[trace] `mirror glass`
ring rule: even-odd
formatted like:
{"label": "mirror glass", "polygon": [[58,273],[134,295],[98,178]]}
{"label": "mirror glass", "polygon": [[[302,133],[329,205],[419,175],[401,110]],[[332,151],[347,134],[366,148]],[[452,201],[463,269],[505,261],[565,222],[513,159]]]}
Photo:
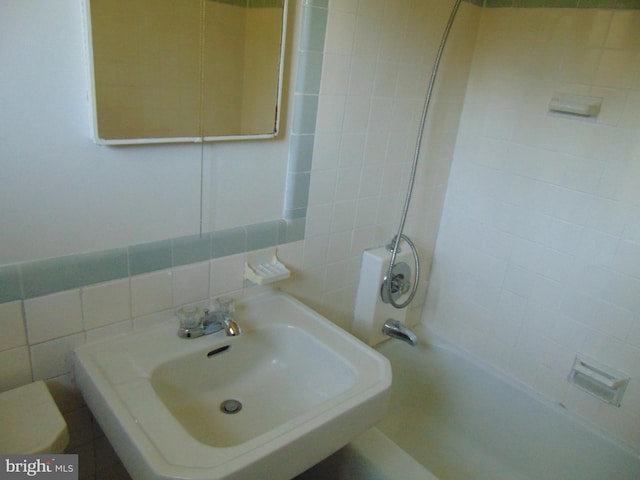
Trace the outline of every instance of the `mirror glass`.
{"label": "mirror glass", "polygon": [[87,0],[87,7],[93,69],[95,138],[98,143],[142,143],[274,137],[277,133],[286,17],[286,0]]}

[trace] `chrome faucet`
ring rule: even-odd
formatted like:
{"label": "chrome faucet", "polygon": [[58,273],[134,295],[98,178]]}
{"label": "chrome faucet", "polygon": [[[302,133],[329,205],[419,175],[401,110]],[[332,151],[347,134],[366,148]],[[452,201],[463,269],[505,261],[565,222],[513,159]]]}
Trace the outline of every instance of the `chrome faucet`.
{"label": "chrome faucet", "polygon": [[212,312],[205,310],[201,320],[187,325],[181,323],[178,333],[179,338],[196,338],[201,336],[208,335],[224,330],[227,336],[236,336],[242,334],[242,328],[235,320],[232,313],[233,311],[231,300],[216,301],[218,305],[218,309]]}
{"label": "chrome faucet", "polygon": [[387,336],[401,340],[413,346],[417,345],[418,338],[413,332],[404,326],[398,321],[393,319],[388,319],[385,323],[382,328],[382,332]]}
{"label": "chrome faucet", "polygon": [[229,312],[216,311],[212,312],[205,310],[205,314],[201,326],[203,334],[204,335],[212,334],[224,329],[227,336],[236,336],[242,334],[242,329]]}

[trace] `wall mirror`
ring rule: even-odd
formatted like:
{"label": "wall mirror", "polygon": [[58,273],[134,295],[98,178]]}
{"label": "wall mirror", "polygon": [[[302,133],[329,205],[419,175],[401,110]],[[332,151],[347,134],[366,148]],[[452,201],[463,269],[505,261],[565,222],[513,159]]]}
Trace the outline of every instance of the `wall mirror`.
{"label": "wall mirror", "polygon": [[93,90],[94,140],[102,144],[124,144],[272,138],[278,133],[284,54],[287,0],[86,0],[87,25]]}

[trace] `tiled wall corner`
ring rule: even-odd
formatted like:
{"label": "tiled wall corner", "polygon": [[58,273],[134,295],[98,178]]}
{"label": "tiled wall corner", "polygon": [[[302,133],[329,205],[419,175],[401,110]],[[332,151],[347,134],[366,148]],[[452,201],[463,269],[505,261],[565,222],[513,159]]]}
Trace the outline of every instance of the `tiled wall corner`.
{"label": "tiled wall corner", "polygon": [[[640,177],[637,132],[640,115],[639,92],[640,14],[637,10],[484,9],[447,196],[424,319],[436,331],[481,358],[497,366],[640,451],[638,403],[638,388],[630,388],[620,408],[605,405],[569,385],[566,379],[577,352],[630,374],[633,384],[638,383],[640,350],[637,334],[640,317],[640,243],[635,235]],[[590,119],[548,112],[548,103],[556,91],[603,97],[603,108],[599,117]]]}

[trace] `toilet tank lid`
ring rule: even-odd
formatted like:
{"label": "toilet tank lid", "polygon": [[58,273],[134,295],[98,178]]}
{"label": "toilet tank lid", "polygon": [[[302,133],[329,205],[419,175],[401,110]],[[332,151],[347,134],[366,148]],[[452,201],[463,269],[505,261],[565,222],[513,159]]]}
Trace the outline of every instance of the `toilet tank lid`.
{"label": "toilet tank lid", "polygon": [[67,426],[44,381],[38,381],[4,392],[0,393],[0,451],[4,454],[19,454],[62,453],[68,442],[68,435]]}

